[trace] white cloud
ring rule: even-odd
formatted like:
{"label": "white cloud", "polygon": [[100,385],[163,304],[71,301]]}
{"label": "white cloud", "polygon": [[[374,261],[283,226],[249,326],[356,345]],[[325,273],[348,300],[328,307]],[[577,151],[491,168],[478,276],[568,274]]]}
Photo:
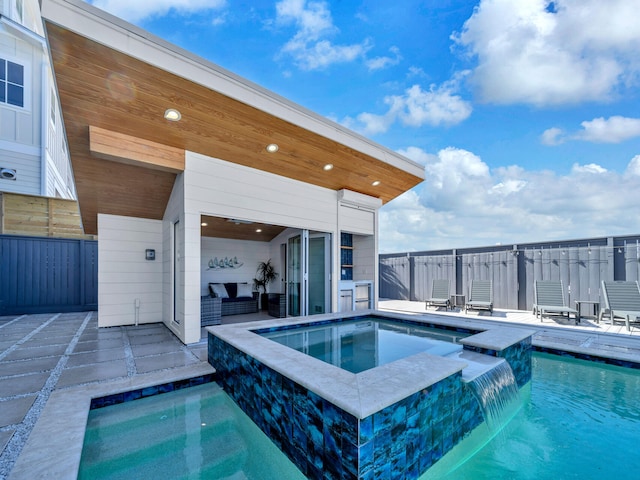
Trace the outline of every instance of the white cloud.
{"label": "white cloud", "polygon": [[630,162],[625,172],[626,175],[632,176],[636,176],[640,177],[640,155],[636,155]]}
{"label": "white cloud", "polygon": [[636,137],[640,137],[640,119],[618,116],[613,116],[607,119],[601,117],[588,121],[581,122],[582,129],[572,134],[568,134],[559,128],[555,127],[546,130],[541,136],[541,143],[552,146],[561,144],[569,140],[577,140],[598,143],[619,143]]}
{"label": "white cloud", "polygon": [[425,165],[425,182],[384,206],[380,212],[380,252],[396,252],[492,245],[633,233],[640,230],[640,216],[628,214],[635,209],[640,188],[640,154],[634,157],[623,174],[607,170],[597,164],[575,165],[566,176],[549,171],[531,171],[515,165],[491,170],[476,154],[450,146],[434,155],[414,146],[398,152]]}
{"label": "white cloud", "polygon": [[416,84],[405,90],[402,95],[393,95],[385,97],[384,102],[388,107],[387,112],[381,115],[365,112],[358,115],[355,122],[350,118],[345,119],[344,124],[366,135],[371,135],[386,132],[396,121],[400,121],[403,125],[413,127],[420,127],[424,125],[437,126],[448,126],[457,124],[468,118],[472,112],[472,105],[456,93],[458,80],[454,79],[439,86],[433,85],[426,91]]}
{"label": "white cloud", "polygon": [[546,0],[482,0],[472,15],[465,23],[461,32],[453,35],[453,41],[478,62],[471,79],[483,101],[506,104],[525,103],[541,106],[607,100],[619,93],[620,89],[637,82],[640,72],[640,63],[637,52],[640,48],[640,30],[637,23],[638,0],[557,0],[553,2]]}
{"label": "white cloud", "polygon": [[563,130],[556,127],[545,130],[541,136],[541,142],[545,145],[553,146],[558,145],[564,143],[566,135],[565,135]]}
{"label": "white cloud", "polygon": [[364,56],[371,46],[368,40],[357,44],[345,45],[335,45],[326,38],[338,33],[338,29],[334,26],[331,14],[325,1],[290,0],[282,0],[276,4],[276,22],[282,25],[296,25],[297,31],[294,36],[282,47],[282,53],[291,55],[300,68],[306,70],[322,69],[336,63],[349,62]]}
{"label": "white cloud", "polygon": [[586,174],[599,174],[606,173],[607,169],[597,164],[592,164],[594,163],[582,165],[576,163],[572,167],[572,173],[577,174],[583,173]]}
{"label": "white cloud", "polygon": [[601,118],[596,118],[591,121],[585,121],[581,123],[583,130],[576,135],[576,138],[586,141],[600,143],[618,143],[636,137],[640,137],[640,119],[617,116],[613,116],[608,119]]}
{"label": "white cloud", "polygon": [[397,47],[393,46],[389,50],[393,56],[387,56],[377,57],[370,59],[365,62],[367,67],[371,71],[380,70],[386,68],[390,66],[397,65],[402,59],[400,51]]}
{"label": "white cloud", "polygon": [[93,0],[90,3],[99,8],[130,22],[138,22],[146,18],[163,16],[173,11],[183,15],[210,10],[218,10],[226,6],[226,0],[116,0]]}

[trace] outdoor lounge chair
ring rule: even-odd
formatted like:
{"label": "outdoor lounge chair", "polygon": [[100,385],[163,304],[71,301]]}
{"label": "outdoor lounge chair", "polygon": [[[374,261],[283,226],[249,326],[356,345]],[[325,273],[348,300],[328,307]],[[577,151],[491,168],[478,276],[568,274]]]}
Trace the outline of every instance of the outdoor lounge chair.
{"label": "outdoor lounge chair", "polygon": [[555,314],[566,315],[569,320],[571,313],[574,317],[576,326],[580,320],[579,314],[577,310],[567,306],[565,302],[564,291],[563,286],[561,281],[540,281],[536,280],[534,286],[534,300],[533,311],[534,315],[539,316],[541,323],[543,315],[548,314]]}
{"label": "outdoor lounge chair", "polygon": [[439,279],[441,280],[433,280],[431,298],[427,299],[426,302],[425,308],[430,307],[428,306],[443,307],[449,310],[450,304],[450,284],[449,280]]}
{"label": "outdoor lounge chair", "polygon": [[630,331],[630,323],[639,321],[640,313],[640,289],[638,281],[602,281],[602,290],[604,297],[605,307],[600,313],[598,322],[607,314],[610,318],[612,326],[615,318],[624,318],[627,330]]}
{"label": "outdoor lounge chair", "polygon": [[465,303],[465,315],[468,310],[488,310],[491,315],[493,310],[492,285],[492,280],[472,280],[471,285],[469,298]]}

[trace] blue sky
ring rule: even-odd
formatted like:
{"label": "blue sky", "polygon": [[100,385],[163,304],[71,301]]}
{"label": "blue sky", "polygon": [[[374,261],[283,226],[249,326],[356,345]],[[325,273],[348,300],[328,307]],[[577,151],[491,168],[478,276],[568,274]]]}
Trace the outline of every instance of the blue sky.
{"label": "blue sky", "polygon": [[400,0],[260,1],[204,0],[95,0],[89,2],[409,157],[425,166],[426,181],[383,207],[380,213],[380,253],[506,244],[640,233],[640,27],[637,18],[640,0]]}

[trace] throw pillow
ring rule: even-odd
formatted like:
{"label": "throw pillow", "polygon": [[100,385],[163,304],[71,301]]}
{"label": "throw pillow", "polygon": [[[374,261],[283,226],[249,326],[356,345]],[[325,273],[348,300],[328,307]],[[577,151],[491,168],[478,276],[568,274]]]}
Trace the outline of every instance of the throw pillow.
{"label": "throw pillow", "polygon": [[221,298],[229,298],[229,296],[225,287],[223,284],[209,284],[212,289],[215,296]]}
{"label": "throw pillow", "polygon": [[251,298],[253,295],[252,286],[246,283],[239,283],[237,286],[237,296],[238,298],[243,297],[247,297]]}

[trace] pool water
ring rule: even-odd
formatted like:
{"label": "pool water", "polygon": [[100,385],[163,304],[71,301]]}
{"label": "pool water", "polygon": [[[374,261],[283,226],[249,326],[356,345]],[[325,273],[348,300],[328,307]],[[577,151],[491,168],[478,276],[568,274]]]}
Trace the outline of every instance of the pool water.
{"label": "pool water", "polygon": [[533,359],[533,377],[530,386],[522,390],[524,404],[508,424],[487,443],[488,432],[484,426],[475,431],[424,474],[420,480],[458,480],[507,479],[511,480],[602,479],[640,479],[640,456],[637,449],[640,444],[640,371],[544,354],[536,353]]}
{"label": "pool water", "polygon": [[201,479],[262,480],[305,479],[303,475],[271,441],[215,383],[198,386],[90,411],[78,478],[95,480],[106,479]]}
{"label": "pool water", "polygon": [[457,342],[468,334],[409,323],[369,318],[357,319],[359,320],[332,322],[326,324],[260,333],[265,337],[333,365],[354,373],[358,373],[422,352],[441,356],[454,355],[463,350],[463,346]]}
{"label": "pool water", "polygon": [[[502,430],[489,431],[484,423],[422,476],[419,480],[516,480],[597,479],[636,480],[640,471],[640,371],[545,354],[535,353],[533,360],[533,375],[531,383],[521,390],[522,404]],[[295,467],[215,383],[150,397],[90,411],[79,475],[79,479],[131,479],[135,478],[295,480],[305,478]]]}

